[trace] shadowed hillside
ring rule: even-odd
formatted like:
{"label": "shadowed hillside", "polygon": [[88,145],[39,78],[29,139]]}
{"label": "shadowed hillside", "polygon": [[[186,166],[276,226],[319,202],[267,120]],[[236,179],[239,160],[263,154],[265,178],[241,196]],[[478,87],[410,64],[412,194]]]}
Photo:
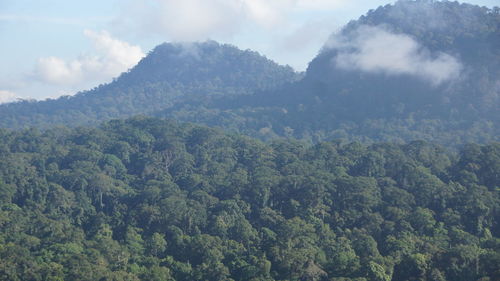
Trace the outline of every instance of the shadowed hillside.
{"label": "shadowed hillside", "polygon": [[164,44],[157,47],[131,71],[123,74],[113,82],[75,96],[40,102],[21,102],[0,106],[0,126],[12,128],[35,126],[94,124],[104,120],[141,114],[172,118],[214,126],[264,139],[292,137],[312,142],[334,139],[356,140],[364,142],[383,141],[401,142],[419,139],[450,145],[459,145],[469,142],[485,143],[498,140],[500,133],[500,79],[500,10],[453,2],[419,0],[415,1],[402,1],[372,10],[357,20],[349,23],[338,33],[333,34],[310,64],[303,78],[288,67],[279,66],[256,53],[213,42],[190,44]]}
{"label": "shadowed hillside", "polygon": [[395,4],[379,8],[346,25],[339,33],[333,34],[318,55],[310,64],[303,80],[274,92],[217,101],[202,110],[187,106],[184,111],[174,108],[165,115],[177,118],[230,128],[265,139],[280,136],[290,136],[315,141],[334,138],[366,141],[381,140],[400,141],[422,139],[448,144],[460,144],[471,141],[482,142],[498,140],[500,117],[500,19],[499,8],[491,9],[456,2],[412,1],[400,1]]}

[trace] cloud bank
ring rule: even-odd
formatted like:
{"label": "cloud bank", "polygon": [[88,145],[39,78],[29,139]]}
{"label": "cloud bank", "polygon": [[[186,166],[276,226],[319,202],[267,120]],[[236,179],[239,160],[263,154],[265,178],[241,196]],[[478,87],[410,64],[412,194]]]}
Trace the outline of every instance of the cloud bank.
{"label": "cloud bank", "polygon": [[458,59],[446,53],[433,53],[422,46],[410,36],[403,34],[396,34],[388,31],[381,27],[361,26],[349,36],[341,35],[332,36],[325,47],[337,50],[337,55],[333,58],[333,62],[337,68],[348,70],[356,70],[374,73],[382,73],[388,75],[409,75],[417,77],[429,82],[436,86],[459,77],[462,67]]}
{"label": "cloud bank", "polygon": [[139,25],[140,32],[151,33],[155,33],[179,41],[205,39],[206,34],[225,34],[234,32],[237,29],[239,13],[234,12],[238,10],[240,5],[234,1],[220,0],[211,1],[193,0],[185,0],[181,1],[171,0],[148,0],[143,2],[136,12],[132,12],[133,16]]}
{"label": "cloud bank", "polygon": [[80,83],[96,82],[99,83],[105,82],[125,71],[136,64],[141,58],[145,56],[140,47],[131,45],[127,43],[114,38],[106,31],[96,32],[89,30],[85,30],[84,34],[88,39],[92,41],[95,53],[91,55],[83,55],[75,59],[69,61],[56,57],[45,57],[38,60],[34,74],[35,78],[41,82],[59,85],[76,86]]}
{"label": "cloud bank", "polygon": [[336,22],[335,22],[330,19],[321,18],[323,19],[315,19],[307,21],[303,25],[299,26],[289,34],[285,35],[283,39],[277,44],[281,51],[293,53],[296,53],[308,48],[313,47],[315,48],[314,51],[317,52],[317,46],[321,46],[329,37],[332,32],[337,26]]}
{"label": "cloud bank", "polygon": [[146,0],[144,1],[130,1],[128,7],[115,21],[115,26],[130,29],[142,35],[147,34],[159,35],[170,41],[189,41],[204,40],[216,37],[228,38],[236,34],[244,28],[262,28],[266,30],[273,29],[281,25],[289,24],[291,14],[295,12],[318,11],[332,10],[346,4],[347,0],[220,0],[185,0],[181,1],[175,0]]}
{"label": "cloud bank", "polygon": [[14,93],[10,91],[4,90],[0,90],[0,104],[5,103],[12,102],[16,100],[17,99],[17,95]]}

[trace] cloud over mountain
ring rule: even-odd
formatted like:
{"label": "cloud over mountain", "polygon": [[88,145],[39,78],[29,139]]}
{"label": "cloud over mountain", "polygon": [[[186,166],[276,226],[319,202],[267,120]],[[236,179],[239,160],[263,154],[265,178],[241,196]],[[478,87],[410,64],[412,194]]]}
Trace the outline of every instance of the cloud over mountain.
{"label": "cloud over mountain", "polygon": [[10,91],[4,90],[0,90],[0,104],[5,103],[12,102],[16,100],[17,96],[16,94]]}
{"label": "cloud over mountain", "polygon": [[105,31],[97,32],[85,29],[84,33],[87,38],[92,41],[94,49],[94,54],[82,55],[74,60],[67,60],[57,57],[44,57],[39,59],[34,74],[37,79],[43,82],[59,85],[76,85],[83,82],[97,82],[101,83],[106,81],[135,65],[144,55],[140,47],[131,45],[112,37],[109,33]]}
{"label": "cloud over mountain", "polygon": [[275,0],[271,1],[263,0],[185,0],[181,1],[173,0],[147,0],[145,1],[130,1],[129,6],[121,16],[115,20],[116,26],[125,26],[141,34],[151,34],[163,36],[172,41],[189,41],[204,40],[216,37],[230,37],[250,26],[254,28],[273,29],[280,25],[289,23],[291,15],[295,12],[333,10],[348,2],[344,0],[327,1],[323,0]]}
{"label": "cloud over mountain", "polygon": [[325,47],[336,50],[337,54],[332,60],[333,64],[340,69],[351,70],[358,70],[366,72],[381,73],[388,75],[411,75],[428,81],[434,85],[438,85],[457,78],[460,74],[462,66],[458,59],[449,54],[441,52],[431,52],[409,35],[392,33],[380,26],[360,26],[353,32],[332,36]]}

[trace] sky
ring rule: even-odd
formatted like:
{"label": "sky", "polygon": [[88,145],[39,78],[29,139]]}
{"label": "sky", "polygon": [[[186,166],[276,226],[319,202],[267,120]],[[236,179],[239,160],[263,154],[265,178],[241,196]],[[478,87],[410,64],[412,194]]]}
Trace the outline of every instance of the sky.
{"label": "sky", "polygon": [[[87,0],[83,1],[77,0],[0,0],[0,103],[10,102],[19,99],[35,99],[39,100],[74,94],[111,81],[121,73],[131,68],[155,46],[164,42],[186,42],[212,40],[232,44],[242,49],[252,49],[281,64],[288,64],[298,71],[303,71],[325,43],[330,35],[338,30],[350,20],[356,19],[370,10],[394,2],[385,0]],[[500,0],[470,0],[469,3],[487,7],[500,6]]]}

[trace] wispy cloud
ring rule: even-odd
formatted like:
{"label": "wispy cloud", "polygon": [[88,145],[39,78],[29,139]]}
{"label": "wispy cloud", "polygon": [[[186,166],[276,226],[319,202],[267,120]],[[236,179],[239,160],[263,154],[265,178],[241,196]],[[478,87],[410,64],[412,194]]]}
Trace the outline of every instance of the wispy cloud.
{"label": "wispy cloud", "polygon": [[214,0],[209,1],[205,0],[145,0],[143,1],[130,1],[129,6],[114,22],[116,26],[121,27],[126,26],[138,33],[159,35],[171,41],[184,41],[203,40],[216,37],[231,37],[245,27],[252,26],[257,28],[270,29],[289,23],[291,14],[295,12],[314,11],[323,11],[337,8],[349,1],[343,0]]}
{"label": "wispy cloud", "polygon": [[317,10],[331,10],[340,8],[353,1],[339,0],[297,0],[296,3],[298,8],[302,9]]}
{"label": "wispy cloud", "polygon": [[10,91],[4,90],[0,90],[0,104],[5,103],[11,102],[15,101],[18,97],[16,94]]}
{"label": "wispy cloud", "polygon": [[432,53],[409,35],[392,33],[382,27],[362,26],[348,35],[336,35],[331,37],[325,47],[337,50],[337,55],[332,59],[336,67],[347,70],[358,70],[366,72],[381,73],[388,75],[409,75],[421,78],[435,85],[438,85],[457,78],[460,74],[462,66],[459,60],[451,55],[441,52]]}
{"label": "wispy cloud", "polygon": [[[324,18],[316,19],[310,20],[301,25],[296,28],[290,33],[285,36],[280,42],[279,47],[283,50],[295,53],[308,48],[312,46],[317,46],[323,44],[327,40],[329,36],[335,28],[338,28],[339,24],[334,21],[330,19]],[[317,52],[316,48],[313,52]]]}
{"label": "wispy cloud", "polygon": [[39,59],[34,74],[35,78],[45,83],[49,83],[59,85],[76,86],[80,83],[88,84],[90,82],[102,83],[120,74],[136,64],[144,55],[140,47],[131,45],[127,43],[114,38],[106,31],[96,32],[89,30],[85,30],[84,33],[87,38],[92,41],[95,49],[95,54],[87,55],[83,55],[73,60],[68,61],[57,57],[45,57]]}
{"label": "wispy cloud", "polygon": [[120,30],[123,33],[135,33],[138,37],[151,36],[158,36],[169,41],[181,41],[204,40],[217,35],[223,36],[234,33],[239,27],[238,13],[234,13],[239,9],[237,3],[233,1],[223,0],[210,1],[194,0],[185,0],[181,1],[169,0],[146,0],[142,1],[128,1],[128,5],[124,7],[122,13],[114,19],[112,24],[116,30]]}

